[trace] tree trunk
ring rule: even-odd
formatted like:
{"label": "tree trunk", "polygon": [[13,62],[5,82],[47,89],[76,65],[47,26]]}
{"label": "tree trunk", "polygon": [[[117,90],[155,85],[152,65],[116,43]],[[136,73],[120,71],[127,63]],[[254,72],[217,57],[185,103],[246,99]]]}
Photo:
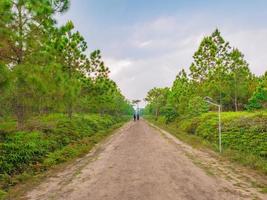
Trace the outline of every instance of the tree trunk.
{"label": "tree trunk", "polygon": [[19,20],[18,18],[19,25],[18,23],[19,33],[19,37],[20,37],[18,42],[19,44],[17,56],[17,64],[18,64],[22,63],[23,55],[23,29],[22,14],[22,10],[21,5],[17,4],[18,16]]}
{"label": "tree trunk", "polygon": [[156,108],[156,122],[158,120],[159,112],[159,108]]}
{"label": "tree trunk", "polygon": [[[24,128],[25,116],[25,107],[23,104],[23,94],[21,95],[18,93],[15,98],[15,113],[17,120],[17,129],[21,130],[22,129]],[[23,61],[23,32],[22,13],[22,9],[18,2],[16,5],[18,13],[18,27],[19,31],[18,52],[15,52],[17,56],[17,63],[18,65],[22,63]],[[19,87],[18,85],[17,87]]]}
{"label": "tree trunk", "polygon": [[71,119],[72,119],[73,111],[72,106],[73,108],[72,103],[71,101],[68,106],[68,118]]}
{"label": "tree trunk", "polygon": [[235,95],[234,99],[235,109],[236,113],[238,110],[238,100],[237,97],[238,99],[237,94],[237,86],[236,73],[235,74]]}
{"label": "tree trunk", "polygon": [[[68,115],[69,119],[72,119],[73,109],[73,101],[71,96],[68,98],[70,98],[69,101],[70,101],[68,105],[67,112],[68,110]],[[69,57],[68,64],[68,73],[70,81],[72,79],[72,75],[71,64],[70,58]]]}
{"label": "tree trunk", "polygon": [[234,101],[235,107],[235,112],[239,111],[238,110],[238,106],[237,95],[235,93],[235,100],[234,98],[235,103]]}
{"label": "tree trunk", "polygon": [[17,128],[18,130],[22,130],[24,128],[25,116],[25,110],[23,105],[21,104],[23,103],[16,102],[16,112],[15,112],[17,120]]}

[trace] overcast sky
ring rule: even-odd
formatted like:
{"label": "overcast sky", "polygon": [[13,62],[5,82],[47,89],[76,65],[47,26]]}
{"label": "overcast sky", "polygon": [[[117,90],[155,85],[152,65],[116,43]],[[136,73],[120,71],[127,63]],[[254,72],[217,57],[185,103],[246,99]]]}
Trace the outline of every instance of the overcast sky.
{"label": "overcast sky", "polygon": [[86,40],[89,48],[89,52],[99,48],[102,52],[103,58],[106,64],[111,69],[111,78],[116,81],[122,92],[129,99],[143,99],[150,88],[157,87],[171,86],[176,74],[183,68],[188,69],[192,61],[192,55],[197,49],[200,42],[203,37],[210,34],[217,28],[221,31],[223,37],[230,42],[230,45],[239,48],[244,54],[246,59],[250,65],[252,72],[258,75],[263,74],[267,69],[267,0],[261,0],[145,0],[72,0],[69,11],[62,15],[57,17],[59,24],[65,23],[68,20],[72,20],[77,30],[79,30]]}

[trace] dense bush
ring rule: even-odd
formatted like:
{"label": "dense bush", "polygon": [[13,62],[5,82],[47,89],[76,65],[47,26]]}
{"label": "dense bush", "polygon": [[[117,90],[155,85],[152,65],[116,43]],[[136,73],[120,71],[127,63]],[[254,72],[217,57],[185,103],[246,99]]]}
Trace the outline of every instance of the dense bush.
{"label": "dense bush", "polygon": [[[224,149],[227,148],[253,154],[261,157],[267,159],[267,113],[232,112],[226,112],[222,114],[222,145]],[[197,135],[217,146],[218,140],[218,117],[217,113],[207,113],[200,116],[189,119],[185,119],[179,122],[178,125],[180,129],[188,133]]]}
{"label": "dense bush", "polygon": [[[92,138],[92,143],[97,132],[100,132],[106,130],[110,128],[115,124],[124,120],[122,117],[113,117],[106,115],[102,116],[98,115],[89,115],[79,116],[81,115],[74,116],[72,120],[69,119],[63,115],[59,114],[60,115],[51,115],[34,118],[27,123],[25,127],[26,131],[17,131],[8,125],[1,124],[2,130],[0,145],[0,174],[11,174],[9,175],[20,173],[30,166],[37,165],[42,162],[54,151],[62,149],[66,152],[67,151],[63,149],[68,145],[80,140],[85,137]],[[73,151],[68,151],[69,155]]]}

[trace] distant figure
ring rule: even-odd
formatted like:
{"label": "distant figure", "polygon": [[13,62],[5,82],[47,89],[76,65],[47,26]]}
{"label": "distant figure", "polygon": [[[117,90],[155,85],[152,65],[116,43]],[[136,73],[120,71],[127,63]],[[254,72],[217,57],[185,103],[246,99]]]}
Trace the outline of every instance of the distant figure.
{"label": "distant figure", "polygon": [[134,120],[135,122],[136,120],[136,116],[135,112],[133,116]]}
{"label": "distant figure", "polygon": [[139,120],[139,113],[137,113],[137,120]]}

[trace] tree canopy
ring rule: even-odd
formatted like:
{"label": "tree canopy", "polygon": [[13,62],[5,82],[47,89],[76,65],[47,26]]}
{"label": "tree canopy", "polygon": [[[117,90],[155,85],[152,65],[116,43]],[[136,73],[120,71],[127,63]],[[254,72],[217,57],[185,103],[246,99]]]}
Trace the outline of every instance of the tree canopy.
{"label": "tree canopy", "polygon": [[62,26],[57,26],[54,16],[68,10],[69,4],[69,0],[44,0],[40,1],[28,0],[4,0],[0,2],[0,113],[0,117],[8,116],[15,117],[18,123],[18,128],[21,129],[26,120],[32,116],[45,114],[55,112],[64,112],[71,118],[73,114],[85,112],[116,115],[129,114],[132,110],[132,106],[129,101],[125,99],[115,82],[109,78],[109,70],[102,59],[100,50],[95,50],[87,56],[87,43],[71,21]]}
{"label": "tree canopy", "polygon": [[[229,42],[225,41],[221,35],[220,31],[217,28],[211,35],[203,38],[198,49],[193,56],[193,60],[188,73],[183,69],[179,72],[170,88],[154,88],[149,91],[146,99],[148,104],[145,110],[146,113],[155,114],[157,119],[159,112],[166,117],[166,120],[174,119],[177,117],[186,117],[194,115],[198,115],[209,110],[207,103],[203,99],[208,96],[218,103],[221,104],[224,111],[241,111],[247,109],[251,110],[256,109],[261,109],[266,108],[267,104],[266,93],[267,89],[266,76],[260,77],[255,76],[250,70],[249,66],[245,59],[243,54],[236,48],[231,47]],[[160,97],[159,103],[155,103],[155,98]],[[150,98],[153,93],[156,97]],[[167,96],[165,91],[168,91]]]}

